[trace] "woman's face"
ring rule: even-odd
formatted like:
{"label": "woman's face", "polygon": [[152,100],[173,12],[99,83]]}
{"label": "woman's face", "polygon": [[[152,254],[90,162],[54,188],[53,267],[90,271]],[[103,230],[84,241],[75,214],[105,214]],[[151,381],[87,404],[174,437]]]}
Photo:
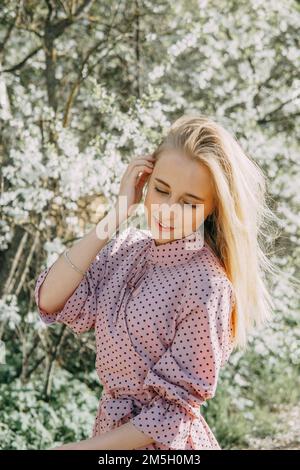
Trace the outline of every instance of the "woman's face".
{"label": "woman's face", "polygon": [[[213,187],[211,177],[207,168],[200,162],[192,159],[188,156],[178,153],[178,151],[168,150],[161,154],[155,164],[153,171],[150,176],[144,204],[146,211],[147,224],[157,244],[167,243],[172,240],[185,237],[197,230],[207,217],[214,209]],[[166,227],[165,229],[160,226],[157,221],[163,223]]]}

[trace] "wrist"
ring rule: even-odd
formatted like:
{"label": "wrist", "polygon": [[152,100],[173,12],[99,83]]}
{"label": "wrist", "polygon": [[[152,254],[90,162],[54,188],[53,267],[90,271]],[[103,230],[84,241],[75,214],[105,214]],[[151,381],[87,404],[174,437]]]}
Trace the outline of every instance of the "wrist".
{"label": "wrist", "polygon": [[95,436],[79,442],[77,448],[77,450],[107,450],[107,447],[105,447],[103,439],[103,436]]}
{"label": "wrist", "polygon": [[117,227],[127,220],[128,216],[128,208],[125,196],[119,196],[112,210],[111,210],[114,215],[116,219],[116,225]]}
{"label": "wrist", "polygon": [[103,240],[110,239],[115,233],[118,229],[121,224],[127,219],[126,211],[123,206],[123,208],[118,208],[117,203],[96,225],[94,228],[95,233],[98,239]]}

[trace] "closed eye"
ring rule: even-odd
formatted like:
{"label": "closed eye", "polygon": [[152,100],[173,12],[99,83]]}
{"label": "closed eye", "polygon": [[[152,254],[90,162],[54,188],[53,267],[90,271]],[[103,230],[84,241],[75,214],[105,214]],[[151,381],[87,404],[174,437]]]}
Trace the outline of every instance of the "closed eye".
{"label": "closed eye", "polygon": [[160,193],[167,194],[167,192],[165,192],[155,187],[155,190]]}
{"label": "closed eye", "polygon": [[[197,207],[197,204],[193,204],[189,203],[185,202],[187,203],[183,203],[190,206],[194,209]],[[160,193],[165,194],[169,194],[166,192],[161,190],[156,187],[155,186],[155,190]]]}

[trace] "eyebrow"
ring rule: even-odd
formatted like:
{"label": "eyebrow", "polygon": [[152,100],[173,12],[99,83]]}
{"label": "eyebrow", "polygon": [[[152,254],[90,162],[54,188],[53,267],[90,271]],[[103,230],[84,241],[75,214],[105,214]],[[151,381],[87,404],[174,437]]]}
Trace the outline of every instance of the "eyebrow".
{"label": "eyebrow", "polygon": [[[185,195],[201,201],[204,201],[204,199],[189,193],[185,193]],[[170,188],[169,184],[158,178],[156,178],[154,179],[161,183],[169,187]]]}

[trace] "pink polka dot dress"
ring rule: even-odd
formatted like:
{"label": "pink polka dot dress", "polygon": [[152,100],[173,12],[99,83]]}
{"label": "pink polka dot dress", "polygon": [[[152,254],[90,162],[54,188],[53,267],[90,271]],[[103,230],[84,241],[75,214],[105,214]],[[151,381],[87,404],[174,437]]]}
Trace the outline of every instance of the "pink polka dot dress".
{"label": "pink polka dot dress", "polygon": [[220,368],[225,365],[233,349],[232,332],[230,316],[235,300],[233,287],[218,259],[207,243],[198,243],[195,233],[157,246],[150,231],[130,226],[125,228],[115,237],[110,239],[91,264],[86,275],[60,311],[50,315],[39,307],[39,290],[51,266],[40,273],[35,286],[35,299],[41,319],[48,325],[54,322],[65,323],[77,335],[94,328],[96,339],[96,369],[103,388],[92,435],[100,435],[129,421],[138,429],[153,439],[152,443],[138,449],[188,449],[193,450],[222,449],[201,413],[201,405],[215,394]]}

